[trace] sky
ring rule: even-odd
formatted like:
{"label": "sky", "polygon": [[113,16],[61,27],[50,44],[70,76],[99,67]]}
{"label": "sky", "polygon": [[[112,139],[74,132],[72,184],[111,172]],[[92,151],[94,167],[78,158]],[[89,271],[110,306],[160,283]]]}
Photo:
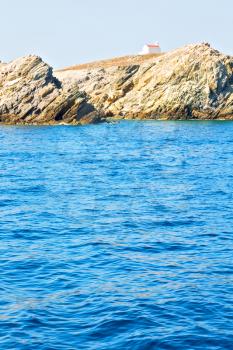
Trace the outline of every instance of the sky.
{"label": "sky", "polygon": [[1,17],[0,26],[0,35],[1,41],[0,60],[6,62],[25,55],[34,54],[41,56],[46,62],[56,68],[107,58],[138,53],[145,43],[159,41],[162,51],[168,51],[190,43],[207,42],[217,49],[225,53],[233,55],[233,42],[232,38],[233,26],[232,14],[233,10],[233,0],[95,0],[0,0]]}

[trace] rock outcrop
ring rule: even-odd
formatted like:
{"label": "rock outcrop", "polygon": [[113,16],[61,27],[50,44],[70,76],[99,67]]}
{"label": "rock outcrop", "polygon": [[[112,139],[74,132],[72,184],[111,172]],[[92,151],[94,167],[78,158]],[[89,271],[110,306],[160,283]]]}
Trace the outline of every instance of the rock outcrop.
{"label": "rock outcrop", "polygon": [[[100,118],[97,113],[91,114],[89,109],[84,115],[82,111],[87,105],[91,106],[88,102],[88,98],[85,92],[80,92],[76,83],[63,86],[59,80],[53,76],[51,67],[42,61],[41,57],[33,56],[28,56],[13,61],[8,64],[0,63],[0,121],[4,123],[16,124],[20,123],[27,124],[52,124],[64,122],[67,123],[80,124],[98,121]],[[91,112],[95,109],[92,107]]]}
{"label": "rock outcrop", "polygon": [[135,65],[135,58],[130,65],[128,59],[127,64],[108,66],[89,69],[68,69],[55,72],[37,56],[30,56],[18,59],[7,64],[0,62],[0,119],[3,123],[46,124],[64,123],[79,124],[98,122],[103,121],[107,118],[148,119],[233,119],[233,58],[222,54],[205,43],[201,44],[189,45],[160,56],[148,58],[143,62]]}

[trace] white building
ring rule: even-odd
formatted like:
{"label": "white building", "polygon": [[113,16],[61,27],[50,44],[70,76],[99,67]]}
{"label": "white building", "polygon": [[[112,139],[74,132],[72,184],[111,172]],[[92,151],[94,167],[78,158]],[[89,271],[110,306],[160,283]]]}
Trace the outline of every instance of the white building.
{"label": "white building", "polygon": [[161,49],[159,44],[157,41],[156,43],[148,44],[144,45],[141,52],[139,53],[142,55],[148,54],[152,54],[161,53]]}

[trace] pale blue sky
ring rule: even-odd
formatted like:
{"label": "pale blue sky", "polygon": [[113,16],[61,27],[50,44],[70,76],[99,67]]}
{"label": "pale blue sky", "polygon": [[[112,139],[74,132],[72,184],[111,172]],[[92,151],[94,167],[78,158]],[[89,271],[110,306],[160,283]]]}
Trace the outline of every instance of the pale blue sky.
{"label": "pale blue sky", "polygon": [[179,47],[189,43],[208,41],[216,48],[228,54],[233,54],[233,42],[232,38],[233,28],[233,0],[227,0],[92,0],[0,0],[1,10],[0,31],[1,41],[0,60],[7,61],[31,53],[40,55],[46,61],[57,68],[78,63],[128,54],[138,53],[144,43],[152,41],[159,41],[163,50],[165,51]]}

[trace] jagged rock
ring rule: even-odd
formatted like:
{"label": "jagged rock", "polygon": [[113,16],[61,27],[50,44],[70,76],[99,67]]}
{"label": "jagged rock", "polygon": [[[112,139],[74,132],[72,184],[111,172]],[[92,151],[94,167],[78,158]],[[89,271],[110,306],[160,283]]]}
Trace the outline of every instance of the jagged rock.
{"label": "jagged rock", "polygon": [[160,56],[137,60],[136,56],[132,56],[132,65],[128,56],[126,64],[120,59],[121,65],[110,65],[110,61],[106,66],[78,70],[68,69],[53,73],[52,68],[45,63],[38,56],[27,56],[8,63],[0,63],[0,121],[5,123],[52,124],[61,123],[82,124],[102,121],[109,117],[117,118],[158,119],[233,119],[233,58],[222,54],[212,48],[206,43],[189,45]]}
{"label": "jagged rock", "polygon": [[[33,56],[27,56],[8,63],[10,64],[0,64],[0,118],[2,122],[7,123],[44,124],[65,123],[82,124],[86,122],[86,118],[79,116],[79,111],[86,104],[90,105],[86,93],[80,92],[76,83],[64,86],[60,82],[52,73],[52,68],[42,61],[41,57]],[[91,120],[90,116],[88,122],[98,122],[100,118],[97,113]]]}
{"label": "jagged rock", "polygon": [[179,119],[221,119],[233,119],[233,58],[222,54],[210,47],[209,43],[203,43],[186,46],[168,53],[159,57],[150,59],[139,65],[115,67],[100,69],[94,69],[90,71],[78,71],[72,70],[60,71],[56,73],[57,77],[66,84],[76,81],[80,90],[85,91],[90,97],[90,102],[97,110],[101,110],[104,115],[125,118]]}

